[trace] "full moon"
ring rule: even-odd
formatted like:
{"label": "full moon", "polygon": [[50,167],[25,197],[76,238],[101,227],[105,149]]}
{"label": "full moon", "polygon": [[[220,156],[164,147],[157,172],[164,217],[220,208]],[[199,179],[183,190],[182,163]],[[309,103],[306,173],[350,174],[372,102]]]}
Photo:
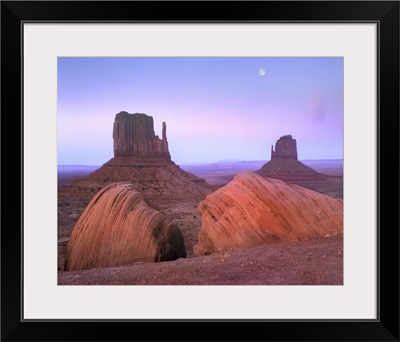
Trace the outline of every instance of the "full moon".
{"label": "full moon", "polygon": [[265,69],[261,68],[260,70],[259,68],[259,75],[264,76],[265,74]]}

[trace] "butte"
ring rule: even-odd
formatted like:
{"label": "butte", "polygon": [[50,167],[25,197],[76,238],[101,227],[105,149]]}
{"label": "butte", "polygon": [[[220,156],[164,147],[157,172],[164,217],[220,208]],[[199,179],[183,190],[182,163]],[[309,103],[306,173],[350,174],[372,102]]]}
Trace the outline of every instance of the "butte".
{"label": "butte", "polygon": [[297,147],[297,141],[290,135],[285,135],[276,140],[275,151],[273,145],[271,148],[271,159],[258,170],[255,172],[265,178],[275,178],[288,183],[299,185],[336,198],[343,198],[343,176],[333,176],[320,173],[302,163],[298,160]]}
{"label": "butte", "polygon": [[295,139],[293,139],[291,135],[283,135],[276,143],[274,152],[274,146],[271,146],[271,157],[270,161],[263,165],[261,169],[255,172],[264,177],[275,178],[285,181],[296,181],[319,180],[323,180],[328,179],[326,175],[317,172],[311,168],[305,165],[298,160],[297,147],[297,143]]}
{"label": "butte", "polygon": [[150,201],[162,206],[164,199],[173,200],[178,200],[191,198],[199,200],[209,193],[210,185],[204,180],[183,170],[171,160],[168,144],[166,131],[167,127],[163,121],[162,134],[162,139],[155,135],[153,117],[140,113],[130,114],[126,112],[116,114],[113,127],[114,157],[107,162],[100,168],[90,174],[75,181],[68,189],[72,191],[76,190],[80,193],[83,189],[93,195],[102,188],[112,183],[123,181],[129,181]]}

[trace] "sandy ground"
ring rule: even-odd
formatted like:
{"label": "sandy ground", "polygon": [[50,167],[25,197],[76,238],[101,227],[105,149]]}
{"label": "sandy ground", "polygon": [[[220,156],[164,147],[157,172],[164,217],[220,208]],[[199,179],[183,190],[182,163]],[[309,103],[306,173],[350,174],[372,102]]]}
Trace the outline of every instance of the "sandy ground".
{"label": "sandy ground", "polygon": [[[137,263],[120,267],[68,272],[63,271],[65,253],[70,234],[84,207],[85,201],[59,204],[58,255],[58,279],[60,285],[208,285],[343,285],[343,235],[299,242],[234,250],[207,256],[194,256],[192,248],[196,244],[201,224],[201,218],[197,202],[161,202],[156,205],[179,226],[184,236],[188,257],[174,261],[159,263]],[[304,182],[300,185],[336,198],[343,198],[343,184],[342,169],[336,165],[326,165],[322,163],[316,171],[332,176],[327,182]],[[230,165],[217,165],[213,168],[197,168],[197,175],[217,186],[223,186],[238,172],[246,170],[246,166],[242,164],[235,170],[235,164]],[[72,173],[59,177],[59,184],[65,184],[75,177]],[[246,165],[255,170],[258,165]],[[196,168],[188,171],[196,174]]]}
{"label": "sandy ground", "polygon": [[58,285],[343,285],[343,238],[341,234],[337,236],[271,246],[260,246],[247,249],[239,249],[211,255],[195,257],[160,263],[139,263],[118,267],[58,273]]}

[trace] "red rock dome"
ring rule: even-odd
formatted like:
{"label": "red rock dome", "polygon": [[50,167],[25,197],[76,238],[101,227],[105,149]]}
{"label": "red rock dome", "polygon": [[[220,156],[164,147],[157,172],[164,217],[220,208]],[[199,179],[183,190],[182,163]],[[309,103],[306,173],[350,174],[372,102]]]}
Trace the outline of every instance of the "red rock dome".
{"label": "red rock dome", "polygon": [[244,247],[251,247],[266,244],[273,244],[281,242],[290,242],[334,235],[343,232],[343,201],[322,194],[296,185],[289,184],[277,179],[264,178],[253,172],[242,172],[226,185],[208,196],[198,205],[202,215],[202,224],[199,236],[199,242],[194,248],[194,253],[198,255],[215,253],[220,251]]}
{"label": "red rock dome", "polygon": [[151,262],[174,260],[181,257],[186,257],[186,250],[184,244],[183,237],[179,228],[171,223],[164,214],[150,206],[142,194],[135,190],[133,185],[128,182],[120,182],[106,186],[95,195],[83,212],[73,230],[68,244],[64,269],[67,271],[117,266],[140,261]]}

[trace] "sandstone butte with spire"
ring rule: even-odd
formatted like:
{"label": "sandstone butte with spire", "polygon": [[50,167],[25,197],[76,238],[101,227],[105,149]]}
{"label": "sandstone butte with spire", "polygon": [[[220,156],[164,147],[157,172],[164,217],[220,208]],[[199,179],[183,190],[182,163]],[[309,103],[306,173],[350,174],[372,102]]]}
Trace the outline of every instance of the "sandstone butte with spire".
{"label": "sandstone butte with spire", "polygon": [[144,194],[147,198],[156,202],[161,197],[170,196],[176,198],[202,198],[210,192],[212,187],[204,180],[183,170],[172,161],[168,146],[167,133],[167,126],[165,122],[162,123],[162,139],[154,133],[154,117],[141,113],[130,114],[123,111],[115,115],[113,126],[114,157],[90,174],[75,181],[70,185],[63,187],[66,192],[76,191],[81,193],[88,189],[91,194],[90,198],[103,187],[112,183],[123,181],[130,181],[138,191]]}
{"label": "sandstone butte with spire", "polygon": [[296,140],[290,135],[284,135],[277,140],[275,146],[275,151],[273,145],[271,148],[271,157],[270,161],[263,165],[261,169],[255,172],[264,177],[279,179],[285,181],[297,181],[320,180],[324,180],[329,178],[325,175],[317,172],[311,168],[298,161],[297,144]]}
{"label": "sandstone butte with spire", "polygon": [[116,115],[113,127],[114,153],[114,157],[128,157],[132,156],[148,158],[148,157],[163,158],[170,160],[171,158],[168,147],[168,144],[166,132],[167,127],[165,122],[162,123],[162,139],[155,135],[154,128],[154,122],[152,117],[142,113],[132,114],[123,111],[117,114]]}

